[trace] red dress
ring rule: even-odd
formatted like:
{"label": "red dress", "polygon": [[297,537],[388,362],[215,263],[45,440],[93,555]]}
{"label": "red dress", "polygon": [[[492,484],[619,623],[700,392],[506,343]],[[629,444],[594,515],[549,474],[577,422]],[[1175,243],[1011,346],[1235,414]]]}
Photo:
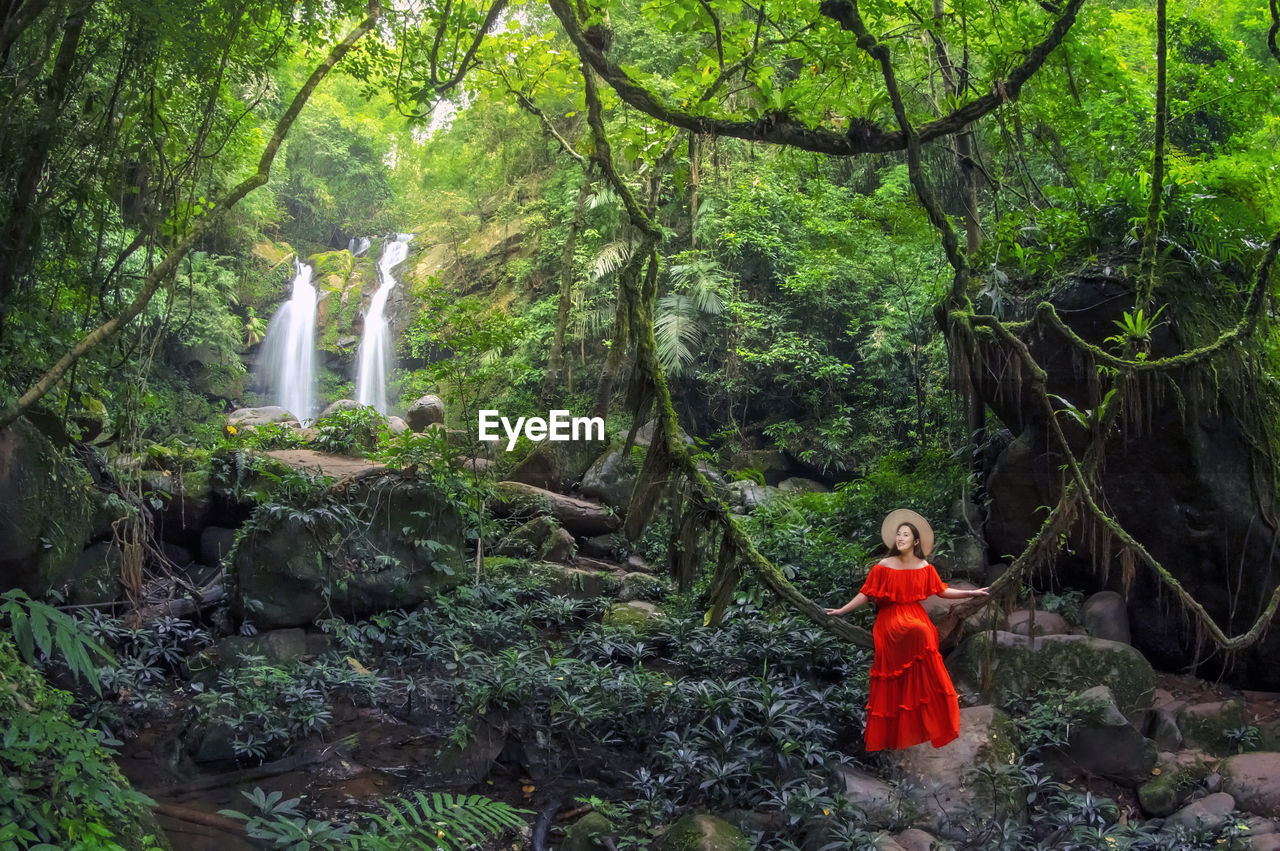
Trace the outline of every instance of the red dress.
{"label": "red dress", "polygon": [[878,605],[873,632],[875,653],[871,672],[865,741],[867,750],[900,749],[928,741],[939,748],[959,736],[959,709],[957,695],[939,652],[937,631],[919,601],[947,589],[930,563],[916,569],[898,570],[876,563],[860,590]]}

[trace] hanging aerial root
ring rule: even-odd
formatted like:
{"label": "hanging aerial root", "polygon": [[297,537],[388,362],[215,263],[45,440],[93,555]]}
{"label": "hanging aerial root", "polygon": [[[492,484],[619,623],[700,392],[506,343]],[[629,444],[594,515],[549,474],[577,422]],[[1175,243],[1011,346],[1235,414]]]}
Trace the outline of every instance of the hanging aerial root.
{"label": "hanging aerial root", "polygon": [[724,612],[742,576],[737,550],[732,539],[730,532],[726,529],[722,536],[719,556],[710,594],[711,606],[704,621],[706,625],[719,626],[722,621]]}
{"label": "hanging aerial root", "polygon": [[677,538],[677,551],[672,557],[674,577],[678,592],[687,593],[692,587],[703,558],[701,543],[703,532],[707,527],[709,519],[696,495],[688,500],[681,520]]}

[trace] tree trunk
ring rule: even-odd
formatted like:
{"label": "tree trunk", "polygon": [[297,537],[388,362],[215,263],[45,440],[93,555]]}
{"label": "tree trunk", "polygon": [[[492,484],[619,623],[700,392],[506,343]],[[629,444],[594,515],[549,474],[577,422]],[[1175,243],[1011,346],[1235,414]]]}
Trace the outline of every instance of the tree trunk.
{"label": "tree trunk", "polygon": [[[977,194],[976,166],[974,158],[974,140],[971,125],[967,125],[955,135],[955,141],[961,198],[966,236],[967,253],[972,257],[979,249],[982,241],[981,222]],[[964,90],[967,79],[967,55],[959,70],[952,64],[945,45],[940,36],[933,35],[935,51],[944,82],[946,94],[955,98]],[[933,18],[940,21],[945,15],[944,0],[933,0]]]}
{"label": "tree trunk", "polygon": [[11,300],[19,267],[23,266],[38,234],[37,196],[48,153],[52,147],[55,125],[67,92],[86,16],[91,4],[86,3],[73,10],[66,20],[62,39],[40,108],[39,118],[28,139],[28,152],[19,170],[14,193],[8,214],[0,231],[0,307],[6,307]]}
{"label": "tree trunk", "polygon": [[554,336],[543,386],[544,401],[550,398],[564,371],[564,344],[572,301],[572,294],[575,275],[574,255],[577,235],[582,226],[586,202],[590,194],[592,180],[585,169],[575,204],[574,211],[563,250],[558,310]]}

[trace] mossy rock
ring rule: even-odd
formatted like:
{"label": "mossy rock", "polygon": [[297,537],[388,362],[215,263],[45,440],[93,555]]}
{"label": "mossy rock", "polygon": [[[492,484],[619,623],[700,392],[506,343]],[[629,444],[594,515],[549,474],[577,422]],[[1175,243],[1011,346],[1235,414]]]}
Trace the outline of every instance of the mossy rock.
{"label": "mossy rock", "polygon": [[1178,727],[1187,745],[1198,747],[1216,756],[1228,756],[1238,752],[1237,743],[1231,733],[1249,726],[1244,702],[1238,699],[1191,705],[1182,709],[1177,718]]}
{"label": "mossy rock", "polygon": [[621,626],[628,627],[643,631],[651,627],[654,620],[663,616],[654,604],[642,600],[613,604],[605,613],[602,619],[604,625],[617,627]]}
{"label": "mossy rock", "polygon": [[578,568],[550,562],[532,562],[529,568],[529,575],[555,594],[576,599],[587,600],[605,596],[612,596],[617,586],[617,578],[611,572]]}
{"label": "mossy rock", "polygon": [[1166,817],[1183,805],[1212,769],[1208,763],[1200,759],[1190,761],[1180,760],[1175,754],[1163,754],[1156,767],[1157,773],[1137,788],[1138,801],[1144,812],[1153,817]]}
{"label": "mossy rock", "polygon": [[355,259],[349,251],[343,249],[315,254],[308,258],[306,262],[311,265],[314,270],[312,280],[324,287],[323,281],[328,278],[335,277],[344,281],[351,273],[354,267]]}
{"label": "mossy rock", "polygon": [[250,617],[256,626],[270,628],[305,625],[325,614],[359,618],[387,609],[415,607],[433,593],[456,586],[465,580],[463,523],[457,508],[431,484],[419,479],[407,479],[395,472],[354,482],[347,488],[342,505],[323,504],[317,507],[280,510],[278,506],[262,506],[252,515],[233,557],[236,580],[235,612]]}
{"label": "mossy rock", "polygon": [[617,829],[612,822],[598,812],[590,812],[581,818],[568,829],[565,841],[560,847],[560,851],[593,851],[607,847],[598,838],[607,837],[614,841],[617,837]]}
{"label": "mossy rock", "polygon": [[75,460],[58,452],[47,438],[28,419],[20,418],[0,433],[0,588],[21,587],[34,596],[42,595],[52,588],[63,588],[81,552],[90,539],[100,501],[87,470]]}
{"label": "mossy rock", "polygon": [[[69,715],[72,695],[49,686],[42,676],[19,660],[10,637],[0,633],[0,717],[4,718],[10,737],[0,745],[0,777],[9,778],[12,785],[0,807],[0,835],[6,827],[35,832],[47,843],[41,847],[86,847],[75,841],[93,835],[95,847],[120,847],[145,851],[171,848],[151,811],[152,802],[129,786],[97,731],[89,729]],[[53,825],[52,830],[38,828],[38,824]]]}
{"label": "mossy rock", "polygon": [[750,851],[752,846],[741,832],[723,819],[707,814],[684,816],[671,826],[660,841],[659,846],[660,851]]}
{"label": "mossy rock", "polygon": [[[1136,650],[1127,644],[1079,635],[1058,635],[1033,638],[999,631],[993,634],[983,633],[968,638],[947,661],[957,689],[968,703],[994,703],[1005,707],[1029,693],[1051,688],[1084,691],[1097,685],[1108,685],[1119,709],[1132,724],[1140,722],[1151,705],[1155,687],[1154,672],[1149,662]],[[989,661],[992,671],[984,683],[983,667]]]}

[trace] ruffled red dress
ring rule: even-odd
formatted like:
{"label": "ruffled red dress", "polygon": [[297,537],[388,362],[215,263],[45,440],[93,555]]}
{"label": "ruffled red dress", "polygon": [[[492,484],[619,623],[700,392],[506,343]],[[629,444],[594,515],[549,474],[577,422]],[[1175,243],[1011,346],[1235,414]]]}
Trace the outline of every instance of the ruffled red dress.
{"label": "ruffled red dress", "polygon": [[876,563],[860,590],[878,605],[873,631],[874,659],[871,671],[865,742],[867,751],[905,748],[927,741],[939,748],[958,737],[960,716],[957,695],[939,651],[937,631],[919,602],[948,588],[930,563],[918,569],[900,570]]}

